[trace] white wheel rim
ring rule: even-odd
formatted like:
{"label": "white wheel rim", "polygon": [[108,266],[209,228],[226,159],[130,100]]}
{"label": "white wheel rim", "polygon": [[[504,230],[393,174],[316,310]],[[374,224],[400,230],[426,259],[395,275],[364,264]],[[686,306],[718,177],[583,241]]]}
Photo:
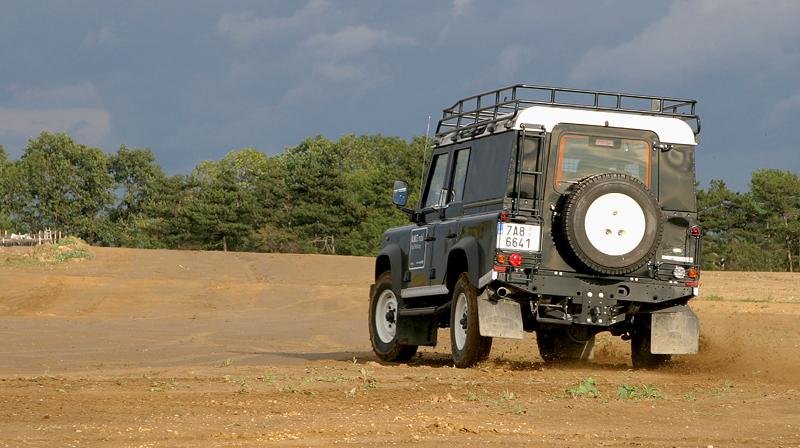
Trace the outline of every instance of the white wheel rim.
{"label": "white wheel rim", "polygon": [[463,350],[467,338],[468,312],[467,299],[465,293],[460,293],[456,299],[455,308],[455,321],[453,324],[453,333],[455,346],[459,350]]}
{"label": "white wheel rim", "polygon": [[374,318],[377,335],[381,342],[386,343],[390,343],[395,339],[396,331],[397,305],[397,300],[395,295],[392,291],[387,289],[380,294],[376,306]]}
{"label": "white wheel rim", "polygon": [[619,193],[609,193],[596,198],[587,210],[584,226],[587,237],[594,248],[606,255],[613,256],[618,256],[630,253],[640,244],[644,236],[646,227],[645,215],[641,207],[634,199],[627,195]]}

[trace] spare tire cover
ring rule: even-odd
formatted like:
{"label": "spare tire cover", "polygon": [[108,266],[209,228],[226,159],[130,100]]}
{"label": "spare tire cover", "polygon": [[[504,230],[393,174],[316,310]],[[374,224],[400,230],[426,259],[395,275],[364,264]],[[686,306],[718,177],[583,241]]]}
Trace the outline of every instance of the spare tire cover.
{"label": "spare tire cover", "polygon": [[585,178],[576,185],[565,201],[563,209],[562,230],[566,240],[567,258],[576,261],[579,267],[594,273],[609,275],[624,275],[635,271],[645,265],[654,256],[662,237],[663,225],[657,200],[641,181],[625,174],[617,173],[606,173]]}

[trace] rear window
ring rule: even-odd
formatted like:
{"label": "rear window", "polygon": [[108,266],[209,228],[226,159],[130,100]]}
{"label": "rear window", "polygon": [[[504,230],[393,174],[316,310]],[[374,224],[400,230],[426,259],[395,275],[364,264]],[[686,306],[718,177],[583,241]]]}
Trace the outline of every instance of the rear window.
{"label": "rear window", "polygon": [[650,144],[645,140],[598,136],[566,134],[559,139],[558,155],[555,179],[555,188],[560,191],[588,176],[604,173],[617,172],[629,175],[642,181],[646,186],[650,187]]}

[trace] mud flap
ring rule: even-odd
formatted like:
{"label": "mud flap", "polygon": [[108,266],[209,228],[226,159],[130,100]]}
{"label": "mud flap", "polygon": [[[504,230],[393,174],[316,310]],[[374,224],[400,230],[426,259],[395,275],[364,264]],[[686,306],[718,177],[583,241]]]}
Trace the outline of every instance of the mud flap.
{"label": "mud flap", "polygon": [[396,330],[396,337],[399,344],[406,345],[436,346],[437,342],[437,334],[438,326],[436,320],[431,316],[416,316],[412,318],[406,317],[398,319]]}
{"label": "mud flap", "polygon": [[677,306],[653,312],[651,320],[651,338],[650,351],[654,354],[696,354],[698,350],[699,330],[699,319],[688,306]]}
{"label": "mud flap", "polygon": [[489,300],[488,290],[484,290],[482,294],[478,296],[478,308],[479,332],[481,336],[490,337],[521,339],[523,338],[523,325],[520,304],[512,300],[506,299],[500,299],[495,301]]}

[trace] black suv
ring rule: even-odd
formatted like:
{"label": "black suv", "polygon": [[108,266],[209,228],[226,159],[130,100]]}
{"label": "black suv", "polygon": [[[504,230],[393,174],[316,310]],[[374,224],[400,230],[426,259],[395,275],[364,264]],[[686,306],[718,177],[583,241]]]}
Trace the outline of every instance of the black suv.
{"label": "black suv", "polygon": [[464,98],[442,112],[418,207],[406,208],[408,184],[396,181],[392,201],[409,215],[412,225],[386,230],[375,266],[375,281],[370,292],[369,332],[374,351],[382,361],[410,360],[420,345],[435,346],[439,328],[450,327],[453,362],[459,367],[468,367],[488,357],[493,337],[522,338],[524,332],[535,332],[539,350],[544,361],[589,359],[597,332],[606,331],[631,341],[632,362],[635,367],[653,367],[668,361],[671,354],[697,353],[698,320],[686,303],[699,293],[701,230],[697,224],[694,153],[700,126],[694,100],[526,85],[516,85]]}

